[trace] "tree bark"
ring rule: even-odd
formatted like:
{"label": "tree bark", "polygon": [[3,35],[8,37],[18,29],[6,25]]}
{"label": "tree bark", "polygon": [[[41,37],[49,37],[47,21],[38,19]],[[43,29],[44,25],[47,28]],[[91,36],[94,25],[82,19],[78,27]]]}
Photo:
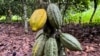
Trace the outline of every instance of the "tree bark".
{"label": "tree bark", "polygon": [[28,22],[27,11],[27,6],[25,2],[23,4],[24,15],[23,19],[24,17],[24,25],[25,33],[29,32],[28,31]]}

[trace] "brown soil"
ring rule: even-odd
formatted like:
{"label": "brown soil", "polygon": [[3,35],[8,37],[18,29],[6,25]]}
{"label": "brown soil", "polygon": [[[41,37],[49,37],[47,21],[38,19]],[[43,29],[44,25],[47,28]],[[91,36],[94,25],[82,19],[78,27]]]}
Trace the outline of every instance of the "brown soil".
{"label": "brown soil", "polygon": [[66,32],[71,34],[75,36],[80,42],[82,46],[83,50],[84,51],[71,51],[67,50],[68,56],[100,56],[100,26],[98,25],[99,26],[94,25],[94,27],[92,26],[84,26],[71,24],[69,25],[65,25],[67,26],[63,27],[63,30],[62,28],[63,32]]}
{"label": "brown soil", "polygon": [[35,33],[34,33],[30,31],[28,31],[30,32],[26,34],[24,31],[24,29],[22,25],[18,24],[0,24],[0,56],[31,56],[32,50],[31,52],[32,46],[32,45],[34,42],[34,37]]}
{"label": "brown soil", "polygon": [[[22,25],[20,24],[0,24],[0,56],[32,56],[32,46],[34,43],[35,38],[34,37],[36,33],[31,31],[30,29],[29,32],[26,34],[24,31],[24,29]],[[68,56],[100,56],[100,26],[90,27],[91,26],[83,27],[79,25],[74,25],[73,24],[65,26],[62,30],[64,31],[62,32],[66,32],[71,34],[75,36],[80,41],[82,45],[83,51],[71,51],[67,50],[67,52]]]}

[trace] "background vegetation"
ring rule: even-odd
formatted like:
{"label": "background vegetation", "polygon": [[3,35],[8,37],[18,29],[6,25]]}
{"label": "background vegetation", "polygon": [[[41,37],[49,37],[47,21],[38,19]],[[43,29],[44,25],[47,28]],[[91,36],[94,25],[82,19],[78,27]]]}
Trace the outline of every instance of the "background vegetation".
{"label": "background vegetation", "polygon": [[[0,0],[0,22],[7,22],[5,23],[10,22],[10,23],[15,22],[19,22],[19,21],[23,23],[25,27],[26,30],[28,27],[28,17],[29,19],[31,15],[35,9],[40,8],[44,8],[46,9],[48,4],[51,3],[56,3],[59,7],[63,16],[65,25],[67,23],[73,22],[71,23],[81,23],[79,22],[84,23],[89,23],[90,21],[93,22],[99,23],[100,15],[99,17],[100,11],[100,5],[99,7],[100,0]],[[93,15],[92,16],[93,12],[93,11],[95,12],[96,10],[96,14],[94,13],[94,14],[95,14],[93,18]],[[96,7],[98,6],[98,8]],[[97,11],[96,9],[97,8]],[[26,31],[27,33],[27,30]]]}
{"label": "background vegetation", "polygon": [[[64,20],[65,20],[66,23],[76,23],[76,24],[80,23],[79,21],[81,18],[81,23],[85,23],[89,23],[90,18],[93,12],[93,7],[92,7],[87,10],[83,12],[78,12],[73,14],[71,13],[68,14],[68,16],[66,16]],[[100,7],[99,5],[93,18],[92,24],[93,23],[100,23]],[[70,10],[70,12],[71,12],[71,11]]]}

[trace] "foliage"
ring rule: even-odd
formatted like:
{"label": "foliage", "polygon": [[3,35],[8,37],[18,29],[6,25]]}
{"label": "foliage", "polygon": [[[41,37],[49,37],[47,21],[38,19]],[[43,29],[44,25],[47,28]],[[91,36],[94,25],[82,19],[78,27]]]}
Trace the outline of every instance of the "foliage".
{"label": "foliage", "polygon": [[[28,16],[30,16],[32,13],[33,9],[35,9],[37,5],[38,5],[39,5],[38,1],[40,0],[0,0],[0,15],[4,15],[9,14],[8,12],[9,8],[13,14],[15,14],[22,15],[23,13],[23,2],[26,2],[28,9],[27,8],[28,12]],[[86,10],[86,7],[88,10],[90,2],[94,0],[51,0],[52,3],[58,3],[60,9],[62,9],[64,6],[78,8],[75,10],[82,11]],[[100,1],[100,0],[96,0],[99,1]],[[42,0],[44,1],[46,0]],[[47,2],[48,2],[48,1],[47,0]],[[36,3],[37,1],[37,4]],[[66,4],[65,5],[65,3],[66,3]],[[35,5],[35,6],[34,7],[34,5]]]}
{"label": "foliage", "polygon": [[6,20],[6,16],[2,15],[4,16],[0,16],[0,21],[5,21]]}
{"label": "foliage", "polygon": [[19,21],[23,19],[18,15],[13,15],[11,19],[13,21]]}
{"label": "foliage", "polygon": [[[21,21],[22,20],[21,16],[17,15],[12,15],[11,20],[13,22]],[[8,18],[4,15],[0,16],[0,22],[1,22],[4,21],[2,22],[6,21],[6,18]]]}
{"label": "foliage", "polygon": [[[42,4],[38,2],[41,0],[0,0],[0,15],[10,16],[9,15],[9,14],[16,15],[18,15],[22,17],[24,13],[23,10],[24,12],[23,7],[24,2],[27,6],[27,14],[29,18],[31,14],[32,14],[33,10],[37,8],[37,6],[38,6],[42,7],[40,5]],[[90,7],[94,7],[95,9],[94,5],[96,5],[94,2],[95,1],[96,1],[97,5],[99,4],[100,4],[100,0],[56,0],[51,0],[51,3],[56,3],[59,7],[61,11],[61,12],[63,15],[62,19],[63,18],[65,17],[63,16],[67,17],[65,16],[69,17],[70,14],[73,14],[80,13],[87,10],[88,9],[90,9]],[[48,0],[43,0],[43,1],[48,3],[50,1]],[[46,5],[45,5],[46,7],[48,6]],[[71,10],[71,12],[68,11]],[[81,13],[80,15],[82,15]],[[7,16],[6,18],[8,18]]]}
{"label": "foliage", "polygon": [[[78,22],[79,24],[79,20],[81,16],[81,22],[84,23],[89,23],[89,21],[93,11],[93,8],[90,8],[90,9],[81,13],[77,13],[71,14],[70,12],[69,17],[65,17],[65,21],[68,22],[70,21],[77,24]],[[93,18],[93,23],[100,23],[100,15],[99,17],[100,13],[100,6],[98,6],[97,10]]]}
{"label": "foliage", "polygon": [[[5,15],[9,14],[9,9],[12,14],[17,14],[22,16],[23,14],[23,1],[25,0],[0,0],[0,15]],[[26,3],[28,7],[27,11],[28,9],[28,15],[32,13],[33,7],[33,1],[35,0],[26,0],[27,3]]]}

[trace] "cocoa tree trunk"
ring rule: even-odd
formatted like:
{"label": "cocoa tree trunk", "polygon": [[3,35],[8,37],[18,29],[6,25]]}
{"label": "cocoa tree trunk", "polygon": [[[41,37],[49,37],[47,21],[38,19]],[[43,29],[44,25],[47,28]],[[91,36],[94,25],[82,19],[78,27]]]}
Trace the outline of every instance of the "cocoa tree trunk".
{"label": "cocoa tree trunk", "polygon": [[23,0],[23,6],[24,14],[23,19],[24,17],[24,25],[25,33],[29,32],[28,31],[28,20],[27,13],[27,9],[26,0]]}

